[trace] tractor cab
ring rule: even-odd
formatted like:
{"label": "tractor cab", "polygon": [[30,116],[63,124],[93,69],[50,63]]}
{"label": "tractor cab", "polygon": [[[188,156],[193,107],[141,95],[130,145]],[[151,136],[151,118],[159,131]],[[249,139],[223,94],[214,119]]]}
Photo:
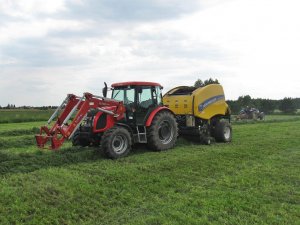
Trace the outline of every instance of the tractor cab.
{"label": "tractor cab", "polygon": [[124,119],[130,124],[135,125],[133,124],[140,125],[145,125],[147,119],[153,110],[154,110],[162,105],[162,96],[161,91],[162,87],[160,84],[151,82],[125,82],[123,83],[118,83],[112,84],[112,94],[111,98],[123,102],[126,109],[126,114]]}

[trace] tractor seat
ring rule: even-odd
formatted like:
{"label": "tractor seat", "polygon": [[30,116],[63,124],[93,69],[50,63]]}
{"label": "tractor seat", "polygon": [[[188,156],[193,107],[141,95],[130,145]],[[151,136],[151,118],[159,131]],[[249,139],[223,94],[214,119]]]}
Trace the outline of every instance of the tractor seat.
{"label": "tractor seat", "polygon": [[140,107],[145,108],[145,109],[151,107],[149,106],[153,105],[153,100],[151,99],[150,99],[140,102]]}

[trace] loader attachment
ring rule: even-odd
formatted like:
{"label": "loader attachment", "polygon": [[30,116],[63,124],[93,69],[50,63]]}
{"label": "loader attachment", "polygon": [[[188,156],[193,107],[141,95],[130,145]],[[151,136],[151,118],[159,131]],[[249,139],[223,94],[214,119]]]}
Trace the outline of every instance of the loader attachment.
{"label": "loader attachment", "polygon": [[50,149],[55,150],[59,148],[63,143],[66,137],[65,137],[60,133],[58,133],[59,129],[58,128],[54,134],[51,134],[47,126],[42,126],[40,132],[40,134],[36,135],[35,136],[38,148],[45,148],[45,146],[49,140],[51,143],[51,145],[49,147]]}
{"label": "loader attachment", "polygon": [[[108,111],[116,120],[123,118],[125,110],[123,103],[115,100],[93,95],[89,93],[84,93],[82,97],[80,97],[70,94],[67,97],[62,103],[55,111],[48,121],[46,126],[42,126],[40,129],[40,133],[35,135],[36,140],[38,148],[48,148],[51,150],[56,150],[63,144],[66,139],[71,139],[75,132],[78,128],[86,116],[88,111],[93,108],[101,111],[106,112],[102,107],[109,106],[116,106],[114,111]],[[57,115],[57,121],[49,129],[48,127]],[[50,142],[50,145],[47,143]]]}

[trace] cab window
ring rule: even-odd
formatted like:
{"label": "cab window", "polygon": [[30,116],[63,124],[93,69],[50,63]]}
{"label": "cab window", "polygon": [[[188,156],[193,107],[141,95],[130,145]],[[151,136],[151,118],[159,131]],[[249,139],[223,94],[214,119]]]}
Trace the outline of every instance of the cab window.
{"label": "cab window", "polygon": [[124,89],[115,89],[114,91],[113,89],[112,95],[112,99],[114,99],[118,101],[124,101]]}
{"label": "cab window", "polygon": [[127,89],[125,92],[125,99],[124,104],[129,104],[134,103],[135,95],[135,89]]}
{"label": "cab window", "polygon": [[139,101],[139,103],[140,107],[145,108],[147,108],[154,103],[152,94],[152,90],[149,86],[149,88],[145,88],[141,89],[140,93],[139,91],[139,97],[138,95]]}
{"label": "cab window", "polygon": [[156,92],[154,92],[154,97],[156,100],[158,105],[160,105],[162,102],[162,97],[161,88],[157,86],[156,88]]}

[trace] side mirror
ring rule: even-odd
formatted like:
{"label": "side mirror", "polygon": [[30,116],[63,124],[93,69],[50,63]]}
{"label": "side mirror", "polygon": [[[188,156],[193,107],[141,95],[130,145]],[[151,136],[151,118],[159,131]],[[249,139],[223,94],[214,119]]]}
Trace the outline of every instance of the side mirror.
{"label": "side mirror", "polygon": [[107,97],[107,90],[108,90],[106,82],[104,82],[105,87],[102,89],[102,91],[103,97]]}

